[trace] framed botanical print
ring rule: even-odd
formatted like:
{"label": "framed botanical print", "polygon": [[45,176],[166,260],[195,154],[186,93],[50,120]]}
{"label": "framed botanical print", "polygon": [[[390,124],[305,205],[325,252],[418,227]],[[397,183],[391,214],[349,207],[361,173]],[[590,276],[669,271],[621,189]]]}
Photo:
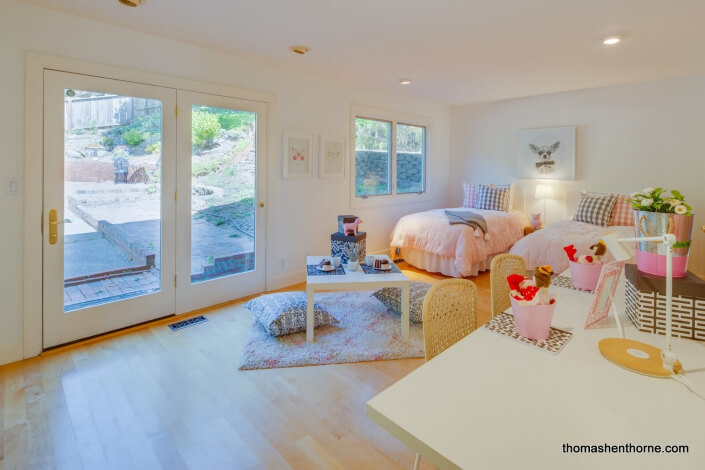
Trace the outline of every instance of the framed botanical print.
{"label": "framed botanical print", "polygon": [[313,176],[313,139],[311,135],[301,134],[289,132],[285,132],[283,140],[283,176],[285,179],[304,178],[309,178]]}
{"label": "framed botanical print", "polygon": [[345,173],[345,143],[344,139],[332,138],[321,135],[319,145],[319,173],[321,178],[343,178]]}

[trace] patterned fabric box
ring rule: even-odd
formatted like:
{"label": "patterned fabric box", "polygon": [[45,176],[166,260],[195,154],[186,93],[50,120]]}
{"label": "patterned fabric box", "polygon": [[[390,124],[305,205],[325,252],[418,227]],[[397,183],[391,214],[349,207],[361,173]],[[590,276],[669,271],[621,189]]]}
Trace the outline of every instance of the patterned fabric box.
{"label": "patterned fabric box", "polygon": [[[629,264],[625,265],[626,284],[626,313],[640,331],[652,333],[665,334],[666,317],[665,312],[666,299],[665,294],[665,278],[649,275],[638,271],[635,265]],[[705,281],[692,273],[688,272],[685,278],[673,278],[673,303],[672,336],[705,341]]]}
{"label": "patterned fabric box", "polygon": [[336,233],[331,234],[331,256],[336,256],[341,257],[343,263],[348,263],[348,258],[343,249],[353,246],[357,246],[358,260],[361,264],[363,262],[366,255],[366,232],[358,232],[358,236],[346,236],[336,232]]}

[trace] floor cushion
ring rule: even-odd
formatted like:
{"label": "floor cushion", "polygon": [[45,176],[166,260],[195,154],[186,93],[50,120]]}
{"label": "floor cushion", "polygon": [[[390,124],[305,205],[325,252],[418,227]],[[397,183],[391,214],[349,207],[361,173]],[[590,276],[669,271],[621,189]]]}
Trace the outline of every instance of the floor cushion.
{"label": "floor cushion", "polygon": [[[427,292],[431,285],[427,283],[416,281],[410,282],[410,318],[413,323],[421,323],[422,319],[423,303]],[[401,288],[389,287],[385,287],[371,294],[389,309],[395,313],[401,315]]]}
{"label": "floor cushion", "polygon": [[[305,292],[298,291],[271,294],[263,295],[247,302],[244,307],[250,310],[255,318],[271,336],[279,336],[299,332],[306,330],[306,309],[307,305]],[[318,304],[314,303],[314,327],[333,324],[337,324],[338,320],[331,315]]]}

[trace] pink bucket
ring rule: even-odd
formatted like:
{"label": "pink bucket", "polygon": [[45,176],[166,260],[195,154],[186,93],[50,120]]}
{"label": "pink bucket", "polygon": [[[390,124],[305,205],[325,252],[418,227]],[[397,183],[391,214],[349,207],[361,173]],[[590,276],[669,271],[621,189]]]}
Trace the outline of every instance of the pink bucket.
{"label": "pink bucket", "polygon": [[549,305],[525,305],[519,304],[512,296],[510,299],[514,316],[515,328],[518,334],[527,338],[537,340],[544,340],[549,338],[551,323],[554,312],[556,306],[555,302]]}
{"label": "pink bucket", "polygon": [[573,285],[580,289],[594,291],[597,285],[602,269],[603,264],[587,264],[570,261],[569,262]]}

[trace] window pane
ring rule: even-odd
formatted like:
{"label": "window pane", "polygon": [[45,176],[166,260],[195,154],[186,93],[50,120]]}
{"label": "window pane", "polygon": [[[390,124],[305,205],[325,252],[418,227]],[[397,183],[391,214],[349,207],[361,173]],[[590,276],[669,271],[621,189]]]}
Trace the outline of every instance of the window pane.
{"label": "window pane", "polygon": [[356,118],[355,153],[355,196],[364,196],[390,194],[391,140],[391,122],[360,118]]}
{"label": "window pane", "polygon": [[396,181],[397,193],[416,193],[425,191],[425,127],[402,124],[397,124],[397,148],[396,171]]}
{"label": "window pane", "polygon": [[194,105],[192,109],[192,212],[191,235],[191,282],[196,283],[255,270],[255,244],[256,144],[257,115],[253,112]]}
{"label": "window pane", "polygon": [[68,312],[160,291],[161,285],[160,263],[161,219],[161,179],[162,103],[157,100],[67,88],[64,92],[64,290],[64,311]]}

